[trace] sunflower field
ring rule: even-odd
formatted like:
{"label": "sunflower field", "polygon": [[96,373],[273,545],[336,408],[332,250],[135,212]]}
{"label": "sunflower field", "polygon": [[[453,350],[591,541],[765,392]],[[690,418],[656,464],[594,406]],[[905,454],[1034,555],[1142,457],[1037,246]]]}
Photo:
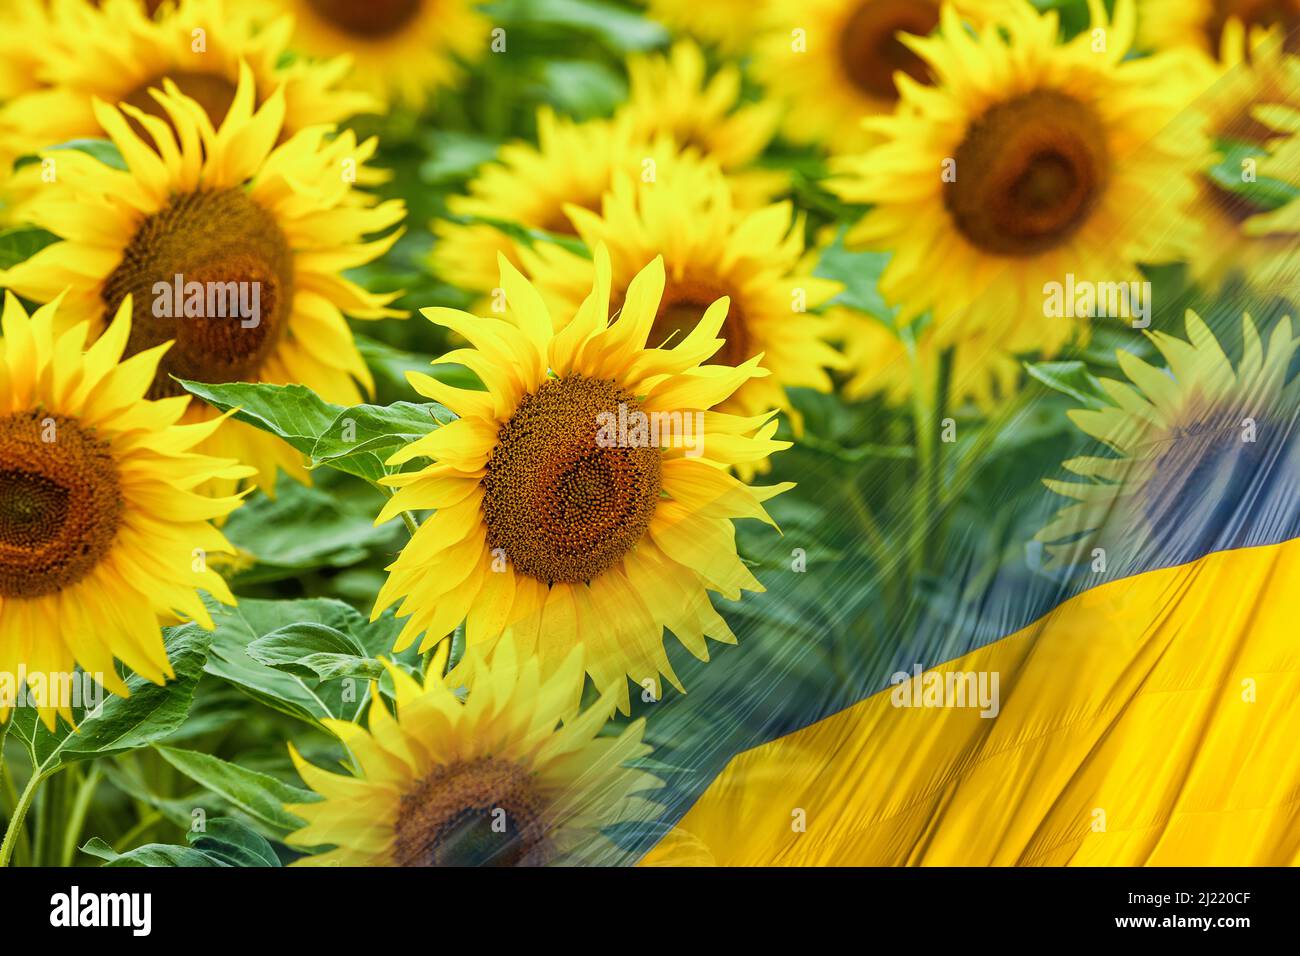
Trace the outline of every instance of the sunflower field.
{"label": "sunflower field", "polygon": [[1300,326],[1300,3],[1180,0],[0,0],[0,866],[82,867],[1285,864],[1300,862],[1300,641]]}

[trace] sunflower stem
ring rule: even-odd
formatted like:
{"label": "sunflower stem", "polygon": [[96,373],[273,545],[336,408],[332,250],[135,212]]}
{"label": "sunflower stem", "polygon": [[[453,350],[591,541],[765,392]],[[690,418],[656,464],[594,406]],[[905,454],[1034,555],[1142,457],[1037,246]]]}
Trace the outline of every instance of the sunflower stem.
{"label": "sunflower stem", "polygon": [[443,678],[449,674],[464,655],[465,647],[465,626],[463,622],[455,628],[449,640],[448,652],[443,671]]}
{"label": "sunflower stem", "polygon": [[850,479],[844,486],[846,499],[858,520],[860,526],[870,540],[870,545],[880,555],[888,554],[888,543],[879,524],[871,510],[856,480]]}
{"label": "sunflower stem", "polygon": [[957,462],[952,482],[946,487],[941,505],[945,511],[960,498],[972,479],[973,472],[1008,426],[1014,424],[1024,412],[1032,389],[1031,385],[1027,385],[1001,404],[993,415],[986,417],[979,435],[967,452]]}
{"label": "sunflower stem", "polygon": [[77,849],[77,845],[94,795],[99,783],[101,772],[99,764],[95,762],[77,790],[64,832],[60,866],[67,867],[72,865]]}
{"label": "sunflower stem", "polygon": [[38,822],[41,835],[40,857],[42,865],[53,866],[58,864],[62,847],[62,833],[60,828],[69,818],[69,799],[78,785],[82,776],[81,765],[74,765],[58,776],[45,790],[42,798],[44,805],[41,809],[41,817]]}
{"label": "sunflower stem", "polygon": [[31,837],[31,866],[36,867],[44,866],[45,862],[46,825],[49,818],[48,805],[50,801],[50,787],[42,787],[34,797],[30,811],[33,821]]}
{"label": "sunflower stem", "polygon": [[23,830],[25,818],[35,796],[46,776],[35,768],[33,773],[18,800],[5,832],[3,840],[0,844],[0,869],[9,865],[19,832]]}
{"label": "sunflower stem", "polygon": [[4,809],[6,814],[12,811],[13,807],[16,803],[17,797],[11,777],[8,771],[8,764],[4,753],[5,743],[12,717],[12,712],[7,720],[0,724],[0,799],[5,801]]}
{"label": "sunflower stem", "polygon": [[[935,437],[938,425],[934,418],[937,396],[926,380],[914,338],[907,334],[905,338],[912,374],[912,410],[918,466],[917,484],[912,493],[912,515],[909,553],[911,574],[914,580],[919,577],[925,566],[929,526],[933,513],[933,492],[937,485],[935,478]],[[937,390],[937,378],[933,384]]]}
{"label": "sunflower stem", "polygon": [[[15,786],[13,775],[10,771],[8,762],[4,757],[4,744],[13,716],[11,712],[10,720],[0,725],[0,798],[4,798],[5,820],[10,820],[19,801],[19,796]],[[25,828],[20,833],[13,852],[15,861],[21,865],[26,865],[30,859],[30,850]]]}

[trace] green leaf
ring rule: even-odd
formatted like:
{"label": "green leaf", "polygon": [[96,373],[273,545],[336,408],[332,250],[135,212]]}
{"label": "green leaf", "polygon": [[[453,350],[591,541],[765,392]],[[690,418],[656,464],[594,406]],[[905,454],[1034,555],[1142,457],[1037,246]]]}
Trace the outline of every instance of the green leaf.
{"label": "green leaf", "polygon": [[[129,168],[115,143],[109,140],[89,138],[80,138],[46,148],[43,152],[66,150],[76,151],[85,153],[114,169],[125,171]],[[34,154],[28,154],[15,161],[15,169],[41,162],[42,157]]]}
{"label": "green leaf", "polygon": [[308,388],[298,384],[282,385],[259,383],[204,384],[177,379],[179,383],[189,392],[224,412],[238,407],[236,419],[278,436],[305,455],[309,455],[319,437],[342,413],[343,407],[325,401]]}
{"label": "green leaf", "polygon": [[280,867],[281,863],[271,844],[260,834],[234,819],[220,817],[207,821],[206,830],[201,832],[187,832],[187,839],[191,846],[213,859],[234,867]]}
{"label": "green leaf", "polygon": [[219,817],[207,821],[204,831],[187,833],[188,847],[164,844],[149,844],[119,853],[98,837],[90,839],[80,848],[83,853],[105,861],[104,865],[112,867],[280,867],[281,863],[272,846],[264,837],[237,820]]}
{"label": "green leaf", "polygon": [[444,407],[435,403],[419,404],[397,402],[388,406],[361,405],[345,410],[318,439],[309,454],[315,462],[332,465],[349,457],[371,454],[383,461],[402,445],[411,443],[451,420],[454,416]]}
{"label": "green leaf", "polygon": [[351,567],[378,553],[392,553],[399,549],[405,532],[399,524],[391,523],[376,527],[373,520],[380,506],[381,494],[377,490],[342,478],[321,482],[322,487],[309,487],[282,476],[274,499],[264,495],[254,496],[232,515],[222,530],[236,547],[257,559],[256,566],[237,572],[233,583],[238,586],[293,577],[308,569]]}
{"label": "green leaf", "polygon": [[160,687],[134,674],[125,677],[130,697],[106,695],[98,709],[77,713],[79,725],[75,732],[60,720],[53,734],[40,722],[34,708],[20,708],[14,713],[12,731],[25,742],[38,772],[47,774],[66,764],[139,748],[166,737],[182,725],[192,703],[194,691],[207,660],[211,635],[194,623],[164,631],[164,642],[176,677]]}
{"label": "green leaf", "polygon": [[158,745],[154,745],[157,752],[177,770],[219,796],[274,833],[284,833],[301,828],[305,822],[284,809],[285,803],[310,803],[321,799],[314,792],[290,785],[268,775],[250,770],[208,754]]}
{"label": "green leaf", "polygon": [[1226,140],[1219,143],[1222,159],[1207,171],[1207,177],[1218,187],[1245,200],[1259,212],[1268,212],[1284,206],[1300,197],[1300,189],[1287,183],[1267,177],[1261,177],[1252,182],[1243,181],[1244,160],[1264,160],[1269,154],[1261,146],[1251,143]]}
{"label": "green leaf", "polygon": [[16,228],[0,231],[0,269],[7,269],[28,259],[44,248],[58,241],[58,236],[43,229],[23,226]]}
{"label": "green leaf", "polygon": [[619,53],[649,49],[665,45],[670,37],[663,26],[636,13],[596,0],[505,0],[486,7],[485,11],[496,23],[507,26],[549,26],[593,35],[613,51]]}
{"label": "green leaf", "polygon": [[845,248],[844,241],[847,229],[842,228],[831,245],[824,250],[814,272],[817,276],[836,280],[844,284],[845,290],[833,300],[832,304],[850,307],[890,322],[897,310],[887,304],[879,290],[880,277],[891,256],[885,252],[852,252]]}
{"label": "green leaf", "polygon": [[222,411],[238,409],[233,417],[279,437],[312,460],[312,467],[322,464],[375,482],[389,472],[383,461],[394,448],[433,430],[452,416],[440,406],[400,402],[393,406],[360,405],[350,409],[330,403],[303,386],[259,383],[204,384],[177,379],[185,389]]}
{"label": "green leaf", "polygon": [[169,793],[166,797],[156,793],[144,779],[139,767],[133,761],[107,760],[99,764],[105,779],[124,794],[158,811],[165,820],[182,829],[187,829],[192,823],[192,814],[195,804],[191,798],[193,794]]}
{"label": "green leaf", "polygon": [[1052,362],[1023,363],[1029,375],[1043,384],[1076,400],[1091,408],[1101,408],[1109,404],[1104,397],[1105,393],[1099,380],[1090,373],[1086,365],[1081,361],[1058,361]]}
{"label": "green leaf", "polygon": [[119,854],[100,838],[96,837],[86,842],[80,849],[84,853],[106,861],[104,866],[111,867],[213,867],[230,865],[196,848],[162,844],[147,844]]}
{"label": "green leaf", "polygon": [[[368,657],[388,656],[402,625],[389,614],[371,623],[352,607],[339,601],[321,598],[302,600],[263,600],[244,598],[236,608],[212,608],[216,628],[207,669],[213,675],[227,681],[273,709],[315,725],[327,716],[352,721],[367,701],[364,685],[342,679],[319,681],[290,674],[257,661],[248,652],[249,644],[282,628],[305,622],[318,622],[352,637]],[[419,659],[414,646],[394,659],[412,662]]]}
{"label": "green leaf", "polygon": [[494,140],[461,131],[449,131],[439,130],[430,132],[425,139],[425,145],[430,158],[421,164],[419,171],[420,179],[427,184],[440,186],[465,180],[473,176],[478,167],[494,158],[500,144]]}
{"label": "green leaf", "polygon": [[561,112],[579,119],[607,116],[628,97],[626,83],[608,65],[580,60],[546,60],[543,66],[542,82],[538,92]]}
{"label": "green leaf", "polygon": [[326,680],[343,677],[369,680],[381,678],[385,670],[379,661],[368,656],[363,648],[350,636],[330,626],[314,622],[298,622],[278,629],[249,643],[247,653],[256,661],[297,676]]}

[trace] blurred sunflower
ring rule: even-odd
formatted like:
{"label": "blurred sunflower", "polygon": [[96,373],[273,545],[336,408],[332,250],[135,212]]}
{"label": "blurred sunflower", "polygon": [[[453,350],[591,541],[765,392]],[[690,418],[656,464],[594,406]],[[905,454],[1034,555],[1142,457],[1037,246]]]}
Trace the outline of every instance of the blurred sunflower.
{"label": "blurred sunflower", "polygon": [[454,84],[462,72],[456,60],[473,61],[488,51],[489,22],[470,0],[345,0],[240,0],[249,10],[262,17],[267,9],[291,13],[296,27],[293,46],[312,57],[332,58],[347,54],[354,64],[350,81],[389,104],[395,101],[417,108],[423,107],[432,92]]}
{"label": "blurred sunflower", "polygon": [[728,173],[740,203],[752,208],[767,201],[787,184],[789,175],[780,170],[750,168],[753,162],[770,143],[780,117],[779,105],[771,100],[741,103],[742,79],[739,68],[729,63],[710,75],[704,53],[692,42],[678,41],[668,54],[632,55],[627,62],[630,81],[628,100],[619,110],[628,117],[634,138],[649,142],[665,132],[682,148],[694,148]]}
{"label": "blurred sunflower", "polygon": [[1186,315],[1186,341],[1160,332],[1149,336],[1168,364],[1167,370],[1151,366],[1127,351],[1118,352],[1121,368],[1133,384],[1103,379],[1102,384],[1113,406],[1069,413],[1077,427],[1114,450],[1119,457],[1079,457],[1062,464],[1085,482],[1046,481],[1050,490],[1078,502],[1062,509],[1035,537],[1045,543],[1050,567],[1088,562],[1094,548],[1106,548],[1110,568],[1128,568],[1139,557],[1169,565],[1186,562],[1213,550],[1241,545],[1233,539],[1250,514],[1267,515],[1271,525],[1286,526],[1295,518],[1300,389],[1285,382],[1298,345],[1287,317],[1275,323],[1266,348],[1248,314],[1242,321],[1242,354],[1234,370],[1214,334],[1191,310]]}
{"label": "blurred sunflower", "polygon": [[[177,616],[214,626],[198,591],[205,591],[228,605],[235,602],[221,577],[205,565],[200,555],[234,551],[209,521],[226,515],[241,503],[238,497],[206,497],[195,490],[213,479],[237,480],[250,470],[194,451],[221,423],[220,419],[183,427],[184,399],[148,400],[146,396],[168,345],[157,345],[123,360],[132,331],[131,303],[124,302],[105,333],[86,349],[91,330],[87,323],[69,325],[56,321],[57,302],[38,309],[30,318],[13,295],[6,294],[0,343],[0,671],[10,674],[70,673],[76,664],[119,696],[129,693],[112,664],[115,657],[141,676],[160,685],[173,674],[161,636],[160,620]],[[53,730],[56,713],[73,722],[67,702],[39,708],[42,720]],[[0,720],[7,720],[9,708],[0,701]]]}
{"label": "blurred sunflower", "polygon": [[[364,207],[350,202],[349,163],[359,167],[375,148],[374,140],[358,145],[350,131],[326,141],[327,126],[304,130],[278,146],[286,103],[279,89],[256,111],[252,71],[244,66],[234,100],[221,126],[215,130],[204,108],[167,80],[155,99],[169,123],[125,103],[119,108],[95,102],[96,118],[120,151],[128,169],[120,171],[76,150],[58,152],[59,177],[31,201],[25,212],[32,222],[62,238],[0,276],[1,282],[30,298],[45,302],[69,288],[63,311],[91,322],[94,333],[129,294],[135,298],[134,325],[128,348],[131,354],[174,339],[177,343],[160,364],[149,393],[152,398],[183,394],[171,376],[205,382],[254,381],[304,384],[332,403],[355,404],[373,384],[343,315],[369,319],[400,314],[385,307],[397,294],[373,295],[339,274],[384,254],[401,230],[367,243],[362,237],[393,227],[405,214],[400,200]],[[254,465],[259,486],[273,491],[277,466],[303,481],[307,477],[297,453],[271,435],[235,421],[205,442],[204,449]],[[216,316],[190,310],[190,291],[161,301],[179,281],[211,287],[258,290],[258,315],[238,320],[226,316],[224,300]],[[209,421],[216,412],[196,399],[185,416],[189,422]],[[134,129],[145,129],[157,147],[147,146]]]}
{"label": "blurred sunflower", "polygon": [[[1300,106],[1273,104],[1259,106],[1252,111],[1252,119],[1273,133],[1269,140],[1270,154],[1260,162],[1260,173],[1300,189]],[[1300,201],[1293,200],[1268,215],[1277,226],[1292,229],[1300,228]]]}
{"label": "blurred sunflower", "polygon": [[[905,35],[925,36],[939,25],[941,0],[770,0],[758,17],[762,25],[762,36],[755,44],[754,72],[771,94],[786,105],[783,132],[793,142],[822,145],[835,154],[860,150],[873,141],[860,125],[862,117],[893,112],[900,96],[898,73],[917,83],[927,83],[930,75],[927,63],[902,40]],[[956,12],[979,25],[1012,0],[955,0]],[[754,17],[751,10],[740,16]]]}
{"label": "blurred sunflower", "polygon": [[[103,136],[92,105],[96,98],[112,104],[125,103],[166,121],[167,114],[149,93],[167,79],[204,108],[213,125],[220,125],[234,99],[243,62],[251,68],[257,104],[262,104],[281,86],[285,102],[284,137],[313,125],[340,122],[360,112],[375,112],[380,106],[371,96],[339,86],[349,66],[344,56],[319,65],[300,60],[284,64],[292,23],[286,16],[255,30],[250,17],[224,0],[182,0],[176,5],[165,5],[157,18],[151,18],[138,0],[104,0],[96,6],[80,0],[50,0],[49,42],[42,42],[37,75],[45,81],[42,86],[12,100],[0,112],[0,127],[21,143],[0,145],[0,149],[25,154],[74,139]],[[17,0],[24,7],[43,7],[46,0]]]}
{"label": "blurred sunflower", "polygon": [[[801,386],[828,393],[833,385],[826,369],[843,366],[842,357],[826,343],[826,321],[815,312],[843,289],[841,283],[814,276],[800,267],[804,251],[804,226],[788,202],[773,204],[750,213],[737,213],[729,184],[715,166],[682,165],[648,185],[620,175],[605,196],[600,214],[573,205],[566,210],[574,229],[589,250],[605,244],[612,262],[612,308],[619,309],[634,278],[658,256],[663,259],[668,281],[647,338],[651,347],[663,347],[689,334],[712,303],[725,296],[731,302],[721,333],[725,345],[712,358],[718,364],[736,367],[759,355],[769,377],[749,379],[718,408],[748,417],[780,408],[794,415],[785,388]],[[589,258],[554,244],[540,244],[520,255],[554,317],[563,322],[577,313],[595,281],[596,264]]]}
{"label": "blurred sunflower", "polygon": [[0,9],[0,103],[40,86],[38,70],[44,50],[57,39],[50,22],[49,4],[43,2],[16,0]]}
{"label": "blurred sunflower", "polygon": [[1021,364],[998,349],[996,344],[975,336],[945,350],[935,345],[934,328],[907,331],[907,339],[889,324],[857,310],[836,306],[825,312],[830,339],[840,344],[849,373],[841,392],[850,402],[880,395],[891,405],[904,404],[920,387],[926,395],[935,393],[945,352],[948,356],[948,393],[953,400],[971,400],[986,413],[1015,391],[1021,372]]}
{"label": "blurred sunflower", "polygon": [[1227,66],[1236,57],[1238,44],[1229,38],[1234,34],[1248,33],[1257,28],[1280,28],[1280,36],[1289,37],[1288,46],[1294,50],[1300,37],[1300,0],[1142,0],[1139,39],[1143,47],[1159,50],[1195,49],[1212,59],[1217,58]]}
{"label": "blurred sunflower", "polygon": [[[1300,107],[1300,59],[1283,51],[1283,36],[1277,29],[1269,32],[1257,31],[1250,41],[1235,18],[1223,28],[1222,59],[1224,70],[1198,101],[1197,107],[1206,116],[1208,132],[1220,142],[1258,146],[1261,156],[1274,136],[1272,129],[1252,116],[1258,107],[1278,106]],[[1214,289],[1231,273],[1253,280],[1264,279],[1284,267],[1300,250],[1296,235],[1284,232],[1252,234],[1244,228],[1262,210],[1245,198],[1216,184],[1210,170],[1222,160],[1219,154],[1211,156],[1206,170],[1199,178],[1199,191],[1191,210],[1203,228],[1204,239],[1197,243],[1189,261],[1194,280]]]}
{"label": "blurred sunflower", "polygon": [[[58,39],[52,33],[48,8],[43,2],[15,3],[0,10],[0,181],[6,176],[14,160],[27,151],[27,142],[23,139],[21,126],[15,126],[3,104],[41,86],[37,75],[43,53]],[[8,198],[0,194],[0,221],[7,217],[3,207]]]}
{"label": "blurred sunflower", "polygon": [[737,366],[701,364],[725,344],[717,336],[727,317],[728,300],[718,300],[669,349],[646,347],[666,287],[663,261],[657,258],[628,285],[618,317],[610,322],[611,270],[609,253],[598,247],[594,288],[569,323],[555,323],[540,295],[503,256],[501,283],[511,308],[501,317],[478,317],[445,308],[423,311],[431,320],[463,336],[473,347],[451,352],[441,360],[466,366],[484,382],[487,392],[456,389],[417,373],[408,376],[415,388],[461,417],[391,456],[392,466],[427,457],[434,463],[383,480],[398,489],[377,520],[383,522],[408,509],[435,509],[394,563],[375,604],[375,616],[401,598],[398,616],[409,617],[396,645],[400,651],[424,633],[424,650],[445,638],[463,619],[468,645],[488,644],[512,629],[524,653],[539,655],[546,674],[580,644],[597,688],[616,688],[623,712],[630,706],[626,678],[658,689],[660,673],[681,688],[664,650],[665,625],[697,658],[708,660],[705,636],[733,644],[736,638],[709,602],[708,589],[737,601],[743,590],[764,590],[737,555],[732,519],[749,516],[770,522],[762,503],[791,486],[749,487],[729,475],[724,466],[756,462],[790,444],[774,440],[773,412],[746,418],[710,410],[763,372],[756,357]]}
{"label": "blurred sunflower", "polygon": [[437,239],[432,252],[432,268],[442,279],[466,290],[485,293],[497,287],[499,254],[519,265],[519,250],[526,245],[503,225],[508,222],[520,229],[573,237],[573,226],[563,210],[569,205],[599,210],[602,196],[618,173],[636,176],[656,174],[675,163],[693,161],[691,157],[679,155],[675,145],[664,135],[650,145],[634,136],[630,117],[576,123],[545,108],[538,111],[538,145],[518,141],[502,147],[496,160],[480,169],[463,194],[448,198],[448,211],[463,222],[440,218],[431,225]]}
{"label": "blurred sunflower", "polygon": [[1108,23],[1099,1],[1091,0],[1094,23],[1103,33],[1105,50],[1094,52],[1092,34],[1086,31],[1067,43],[1058,42],[1058,17],[1022,3],[998,26],[971,33],[952,8],[945,8],[941,30],[932,38],[904,40],[933,71],[936,85],[904,84],[898,112],[865,121],[883,139],[880,145],[844,161],[837,191],[849,201],[875,205],[848,234],[849,243],[894,253],[879,282],[882,295],[897,306],[900,326],[932,309],[937,345],[945,347],[981,335],[1004,351],[1053,353],[1088,328],[1086,319],[1045,318],[1044,286],[1049,282],[1065,283],[1070,273],[1088,282],[1122,283],[1142,280],[1136,264],[1171,258],[1191,246],[1196,232],[1185,208],[1195,194],[1193,175],[1208,153],[1196,116],[1182,113],[1186,91],[1159,55],[1140,60],[1125,59],[1133,35],[1134,9],[1131,0],[1118,0],[1114,23]]}
{"label": "blurred sunflower", "polygon": [[[1293,294],[1300,283],[1300,258],[1297,247],[1300,242],[1300,199],[1293,200],[1273,211],[1256,215],[1243,223],[1241,230],[1252,242],[1268,242],[1269,248],[1279,250],[1263,264],[1256,264],[1251,278],[1260,289],[1273,289],[1286,294]],[[1262,105],[1253,110],[1254,118],[1282,136],[1269,140],[1273,152],[1259,163],[1259,174],[1282,182],[1296,189],[1300,189],[1300,108],[1280,105]]]}
{"label": "blurred sunflower", "polygon": [[332,850],[297,860],[299,866],[498,866],[573,865],[609,862],[618,850],[601,832],[609,824],[648,819],[657,806],[642,795],[663,785],[656,777],[627,765],[652,751],[642,740],[644,720],[634,721],[618,735],[598,736],[613,706],[607,699],[580,713],[574,706],[583,684],[582,656],[576,648],[550,677],[543,677],[536,656],[519,665],[507,640],[491,664],[474,662],[474,679],[464,703],[457,695],[458,680],[429,676],[422,685],[397,666],[387,667],[395,688],[396,716],[389,714],[376,689],[367,730],[349,721],[326,720],[352,754],[359,769],[355,775],[332,774],[309,763],[290,745],[291,755],[304,781],[325,799],[285,808],[308,822],[286,840],[299,847],[333,845]]}
{"label": "blurred sunflower", "polygon": [[918,374],[925,376],[927,390],[933,390],[937,355],[928,338],[924,350],[914,344],[916,364],[906,342],[888,323],[855,309],[836,306],[829,309],[826,314],[833,339],[840,343],[850,372],[841,389],[844,398],[850,402],[882,395],[889,404],[903,404],[913,392]]}
{"label": "blurred sunflower", "polygon": [[648,16],[673,30],[713,45],[725,54],[739,54],[747,50],[755,35],[755,25],[764,9],[772,0],[710,0],[706,3],[695,0],[648,0]]}

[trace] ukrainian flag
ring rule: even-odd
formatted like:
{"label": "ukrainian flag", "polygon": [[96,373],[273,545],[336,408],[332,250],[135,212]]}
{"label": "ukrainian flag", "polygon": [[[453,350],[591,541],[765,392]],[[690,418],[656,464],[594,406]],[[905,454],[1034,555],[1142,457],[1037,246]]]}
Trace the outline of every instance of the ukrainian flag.
{"label": "ukrainian flag", "polygon": [[[1147,353],[1120,349],[1114,380],[1079,380],[1069,388],[1082,452],[1045,476],[1036,494],[990,502],[930,548],[937,570],[911,587],[909,613],[892,622],[871,611],[889,605],[890,567],[826,563],[823,590],[803,603],[769,594],[788,614],[785,648],[751,658],[726,657],[709,666],[719,673],[655,741],[671,786],[664,828],[643,864],[808,865],[1291,865],[1300,857],[1300,474],[1300,341],[1289,318],[1279,312],[1228,319],[1229,306],[1205,322],[1193,313],[1146,337]],[[1043,389],[997,425],[1002,437],[1058,412]],[[1015,457],[1014,448],[994,455],[988,441],[968,446],[961,460]],[[801,538],[796,514],[786,543]]]}

